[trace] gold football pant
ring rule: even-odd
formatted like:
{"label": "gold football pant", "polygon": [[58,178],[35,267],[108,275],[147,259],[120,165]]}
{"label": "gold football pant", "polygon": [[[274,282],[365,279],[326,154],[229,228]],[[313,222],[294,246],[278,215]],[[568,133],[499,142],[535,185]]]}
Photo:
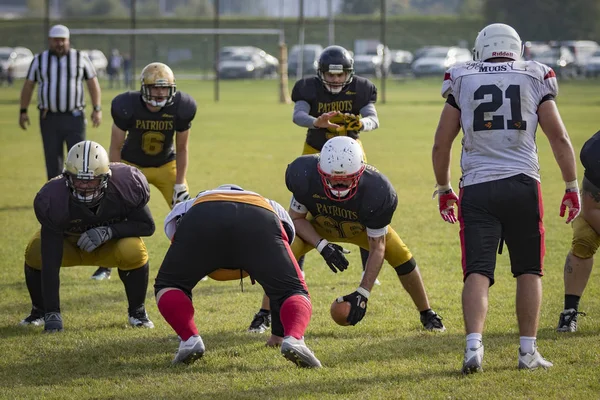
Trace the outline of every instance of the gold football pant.
{"label": "gold football pant", "polygon": [[[386,236],[386,245],[384,258],[394,268],[404,264],[413,257],[410,251],[395,231],[388,225],[388,232]],[[365,229],[350,237],[341,237],[330,229],[322,227],[315,220],[309,221],[320,236],[330,242],[337,243],[349,243],[354,244],[365,250],[369,250],[368,237]],[[291,247],[294,256],[297,260],[315,247],[306,242],[297,235]]]}
{"label": "gold football pant", "polygon": [[[168,205],[171,208],[174,191],[174,186],[176,182],[176,161],[174,160],[158,167],[141,167],[134,164],[123,161],[125,163],[133,166],[139,169],[145,176],[149,183],[155,186],[160,191]],[[188,186],[186,180],[185,184]]]}
{"label": "gold football pant", "polygon": [[[131,270],[139,268],[145,265],[148,261],[148,255],[146,247],[142,239],[138,237],[132,237],[117,239],[112,239],[103,244],[90,253],[80,249],[76,244],[80,236],[68,236],[63,241],[63,250],[62,267],[67,267],[83,265],[96,266],[101,265],[107,268],[117,268],[123,270]],[[25,256],[25,260],[26,264],[35,269],[41,270],[42,266],[41,245],[41,231],[37,231],[31,239],[26,249]]]}
{"label": "gold football pant", "polygon": [[588,259],[594,256],[600,245],[600,236],[588,223],[580,214],[572,223],[573,233],[571,251],[573,255],[582,259]]}

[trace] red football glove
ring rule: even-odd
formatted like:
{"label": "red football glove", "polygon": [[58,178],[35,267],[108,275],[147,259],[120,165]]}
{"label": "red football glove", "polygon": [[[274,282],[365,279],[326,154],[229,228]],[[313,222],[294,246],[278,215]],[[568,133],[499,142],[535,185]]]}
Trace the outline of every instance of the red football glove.
{"label": "red football glove", "polygon": [[575,219],[579,215],[581,207],[580,205],[581,203],[580,195],[578,189],[567,189],[562,200],[560,208],[560,217],[564,217],[568,206],[569,211],[566,223],[569,223]]}
{"label": "red football glove", "polygon": [[454,224],[457,220],[455,212],[454,204],[458,202],[458,198],[450,186],[450,188],[444,191],[437,190],[439,205],[439,210],[440,214],[444,221]]}

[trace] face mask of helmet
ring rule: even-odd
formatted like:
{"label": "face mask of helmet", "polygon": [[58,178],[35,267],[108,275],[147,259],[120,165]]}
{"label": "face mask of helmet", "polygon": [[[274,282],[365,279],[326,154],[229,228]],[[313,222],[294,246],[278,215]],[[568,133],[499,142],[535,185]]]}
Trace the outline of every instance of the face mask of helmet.
{"label": "face mask of helmet", "polygon": [[325,193],[328,198],[335,201],[346,201],[353,197],[357,191],[360,179],[366,167],[363,160],[363,153],[359,144],[351,138],[344,136],[339,136],[331,139],[323,146],[317,166],[318,173],[320,174]]}
{"label": "face mask of helmet", "polygon": [[68,178],[67,183],[68,187],[70,188],[72,197],[77,201],[90,206],[96,205],[103,197],[108,183],[108,174],[100,176],[96,176],[92,173],[75,175],[67,173]]}
{"label": "face mask of helmet", "polygon": [[318,72],[320,80],[321,80],[325,88],[330,92],[334,94],[340,93],[344,87],[350,83],[352,79],[352,73],[346,69],[344,69],[342,65],[330,64],[328,70],[326,71],[319,70]]}
{"label": "face mask of helmet", "polygon": [[323,185],[325,186],[325,193],[328,198],[335,201],[346,201],[353,197],[356,193],[358,188],[358,184],[361,176],[364,171],[364,166],[361,170],[354,174],[348,175],[332,175],[324,173],[319,166],[319,171]]}
{"label": "face mask of helmet", "polygon": [[[142,85],[142,97],[144,101],[152,106],[157,107],[163,107],[167,105],[172,103],[173,98],[176,91],[176,86],[168,83],[162,84],[158,82],[153,85]],[[159,91],[165,93],[154,94]]]}

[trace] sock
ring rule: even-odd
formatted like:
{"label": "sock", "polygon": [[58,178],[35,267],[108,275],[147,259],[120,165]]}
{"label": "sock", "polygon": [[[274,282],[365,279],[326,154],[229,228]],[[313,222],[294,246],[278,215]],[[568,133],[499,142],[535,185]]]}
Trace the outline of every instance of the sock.
{"label": "sock", "polygon": [[309,299],[302,295],[293,295],[285,300],[281,306],[280,311],[280,317],[284,330],[284,336],[292,336],[297,339],[302,339],[311,317],[312,311],[312,306]]}
{"label": "sock", "polygon": [[149,271],[149,264],[147,263],[140,268],[126,271],[124,270],[118,269],[120,279],[121,279],[124,285],[129,307],[128,309],[130,314],[144,304],[148,285]]}
{"label": "sock", "polygon": [[361,248],[360,247],[360,251],[362,266],[364,272],[366,268],[366,266],[367,260],[369,256],[369,251],[365,249]]}
{"label": "sock", "polygon": [[271,311],[267,309],[261,308],[259,311],[259,313],[266,314],[270,314]]}
{"label": "sock", "polygon": [[521,352],[523,353],[527,353],[532,354],[535,352],[536,344],[536,337],[532,337],[520,336],[520,344]]}
{"label": "sock", "polygon": [[305,259],[305,257],[303,254],[297,261],[299,267],[301,271],[303,271],[303,267]]}
{"label": "sock", "polygon": [[167,291],[163,293],[157,305],[160,312],[164,318],[179,336],[182,341],[187,341],[192,335],[198,335],[198,330],[194,322],[194,308],[191,299],[181,290],[176,289]]}
{"label": "sock", "polygon": [[474,349],[479,348],[482,344],[482,334],[478,333],[471,333],[467,335],[466,336],[466,347],[469,349]]}
{"label": "sock", "polygon": [[420,310],[420,315],[422,316],[426,316],[429,312],[430,310],[431,312],[431,308],[428,308],[428,309],[421,311]]}
{"label": "sock", "polygon": [[33,268],[26,264],[24,264],[25,279],[27,288],[29,292],[32,303],[32,308],[39,310],[42,315],[44,314],[44,306],[42,292],[41,270],[37,270]]}
{"label": "sock", "polygon": [[582,297],[575,295],[565,295],[565,299],[564,304],[565,304],[564,309],[574,309],[577,311],[579,306],[580,298]]}

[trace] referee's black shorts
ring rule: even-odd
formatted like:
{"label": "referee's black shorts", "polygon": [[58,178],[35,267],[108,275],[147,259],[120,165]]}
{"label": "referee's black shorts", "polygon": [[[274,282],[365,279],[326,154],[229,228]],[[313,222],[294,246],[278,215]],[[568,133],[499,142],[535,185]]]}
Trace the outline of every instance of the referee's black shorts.
{"label": "referee's black shorts", "polygon": [[486,276],[490,279],[490,287],[494,282],[494,274],[496,262],[496,255],[501,237],[504,239],[510,255],[511,271],[515,277],[525,274],[543,275],[543,260],[545,252],[543,217],[543,206],[540,185],[538,181],[524,174],[520,174],[509,178],[467,186],[461,189],[458,204],[458,216],[460,224],[460,237],[462,257],[463,276],[465,280],[469,274],[476,273]]}
{"label": "referee's black shorts", "polygon": [[167,287],[175,287],[183,290],[190,295],[192,290],[201,278],[218,269],[242,269],[261,285],[271,301],[280,304],[289,297],[296,294],[308,296],[308,292],[297,263],[286,240],[282,224],[275,213],[262,207],[240,202],[226,201],[209,201],[195,204],[180,221],[170,247],[157,274],[155,285],[155,292]]}

